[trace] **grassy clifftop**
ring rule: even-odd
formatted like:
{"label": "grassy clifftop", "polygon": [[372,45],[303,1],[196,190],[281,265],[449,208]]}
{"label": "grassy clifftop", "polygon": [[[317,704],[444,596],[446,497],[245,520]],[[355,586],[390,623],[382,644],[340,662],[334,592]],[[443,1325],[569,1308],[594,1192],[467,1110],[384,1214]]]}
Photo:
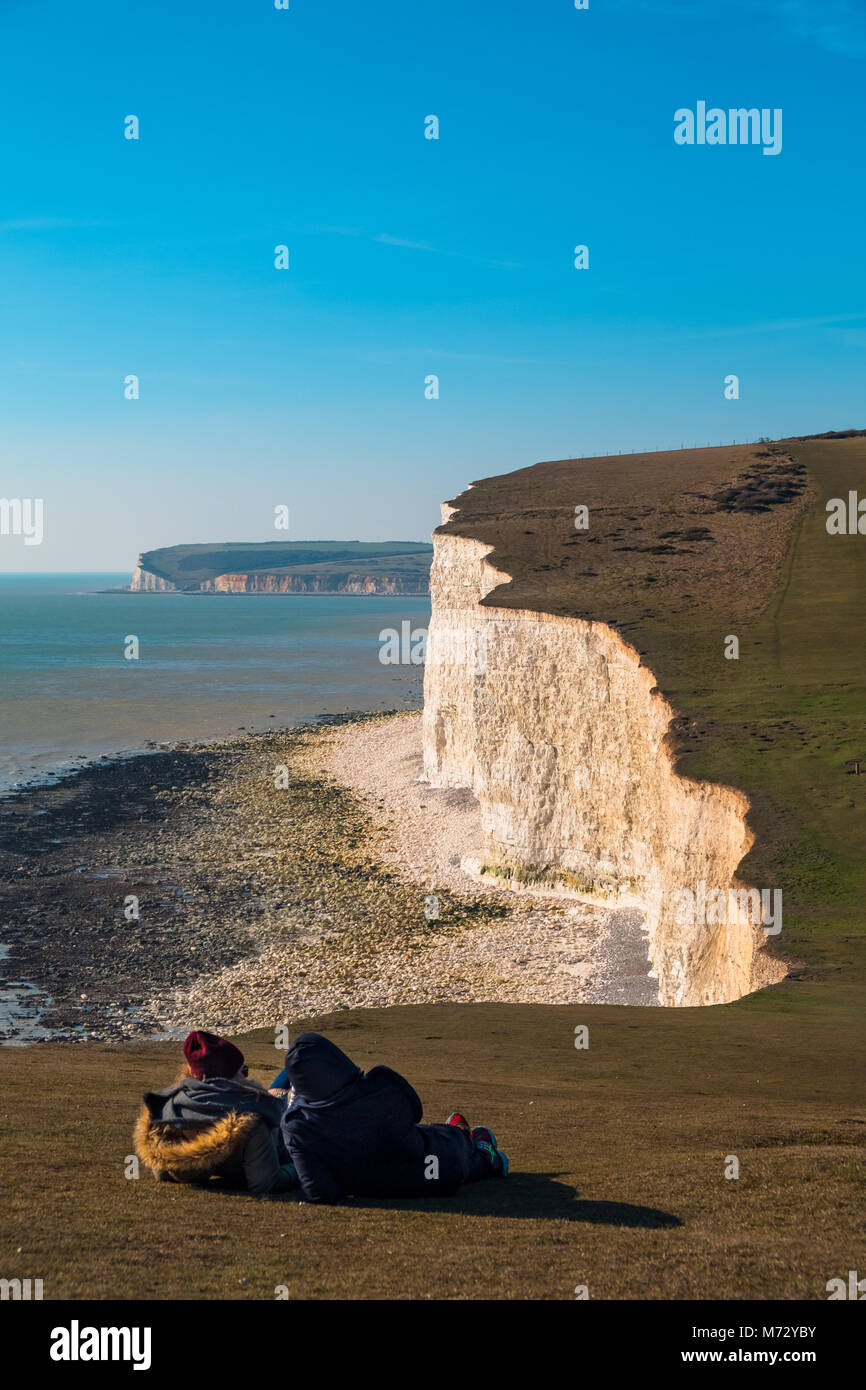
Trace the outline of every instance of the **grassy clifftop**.
{"label": "grassy clifftop", "polygon": [[[46,1298],[273,1300],[276,1285],[288,1285],[291,1299],[574,1299],[576,1285],[586,1285],[591,1299],[826,1299],[826,1281],[855,1267],[862,1248],[863,1126],[854,1118],[861,1051],[842,1008],[795,1021],[783,1014],[744,1013],[741,1004],[693,1010],[481,1004],[363,1010],[306,1021],[335,1039],[364,1069],[385,1062],[410,1077],[432,1122],[459,1106],[474,1123],[491,1124],[513,1162],[509,1180],[467,1186],[454,1198],[389,1201],[362,1197],[338,1207],[299,1206],[296,1193],[269,1200],[155,1182],[147,1171],[130,1181],[126,1158],[141,1091],[168,1083],[178,1070],[179,1044],[151,1043],[0,1049],[6,1116],[0,1139],[6,1193],[0,1215],[0,1252],[6,1277],[43,1276]],[[281,1062],[270,1033],[238,1039],[257,1079],[269,1082]],[[576,1024],[590,1028],[590,1049],[574,1050]],[[725,1154],[740,1160],[739,1180],[725,1180]]]}
{"label": "grassy clifftop", "polygon": [[[756,844],[740,870],[747,881],[783,890],[784,928],[777,946],[815,971],[866,974],[866,932],[861,905],[866,897],[866,780],[853,773],[847,761],[866,754],[866,536],[830,534],[826,502],[854,491],[866,497],[866,437],[792,439],[728,448],[550,462],[476,483],[452,503],[460,510],[440,531],[475,538],[493,546],[489,562],[513,577],[484,600],[490,606],[543,611],[608,622],[636,647],[681,716],[672,734],[680,772],[736,786],[750,795]],[[739,658],[725,657],[733,635],[739,641]]]}

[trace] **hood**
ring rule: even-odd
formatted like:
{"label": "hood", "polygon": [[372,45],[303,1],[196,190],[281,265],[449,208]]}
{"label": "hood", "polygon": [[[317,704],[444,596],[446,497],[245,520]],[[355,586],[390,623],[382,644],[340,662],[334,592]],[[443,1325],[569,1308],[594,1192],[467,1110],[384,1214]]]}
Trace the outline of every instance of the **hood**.
{"label": "hood", "polygon": [[240,1082],[223,1078],[201,1079],[186,1076],[178,1079],[172,1086],[161,1091],[147,1092],[143,1097],[144,1103],[153,1121],[175,1124],[200,1123],[216,1119],[230,1111],[240,1114],[252,1113],[264,1119],[272,1129],[278,1127],[286,1107],[285,1100],[272,1096],[255,1082]]}
{"label": "hood", "polygon": [[297,1097],[308,1104],[333,1100],[337,1093],[361,1079],[363,1071],[349,1059],[343,1051],[328,1039],[315,1033],[307,1033],[299,1036],[286,1052],[285,1069]]}
{"label": "hood", "polygon": [[155,1121],[148,1107],[143,1105],[134,1130],[134,1147],[138,1158],[156,1174],[167,1172],[180,1181],[203,1179],[242,1150],[258,1121],[256,1115],[228,1112],[212,1122],[181,1129]]}

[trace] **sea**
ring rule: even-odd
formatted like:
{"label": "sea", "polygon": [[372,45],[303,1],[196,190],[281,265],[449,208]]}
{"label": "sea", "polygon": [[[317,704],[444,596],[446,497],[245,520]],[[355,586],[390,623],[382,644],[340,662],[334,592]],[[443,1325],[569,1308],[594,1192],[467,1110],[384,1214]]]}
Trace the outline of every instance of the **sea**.
{"label": "sea", "polygon": [[423,674],[421,665],[383,663],[379,655],[396,649],[382,634],[427,629],[430,601],[424,596],[136,594],[117,592],[130,582],[127,574],[0,575],[0,793],[33,781],[50,781],[88,760],[147,751],[176,741],[206,741],[309,722],[323,716],[421,707]]}

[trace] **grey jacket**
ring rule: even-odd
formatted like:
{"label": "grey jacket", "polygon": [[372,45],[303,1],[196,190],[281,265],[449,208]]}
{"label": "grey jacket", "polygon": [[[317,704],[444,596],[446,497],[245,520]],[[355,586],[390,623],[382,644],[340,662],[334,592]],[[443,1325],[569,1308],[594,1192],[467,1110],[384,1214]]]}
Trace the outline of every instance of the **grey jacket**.
{"label": "grey jacket", "polygon": [[251,1195],[262,1196],[298,1187],[299,1183],[295,1167],[289,1162],[281,1163],[277,1151],[278,1136],[276,1131],[267,1129],[261,1122],[253,1128],[244,1146],[216,1168],[215,1172],[231,1181],[243,1181]]}

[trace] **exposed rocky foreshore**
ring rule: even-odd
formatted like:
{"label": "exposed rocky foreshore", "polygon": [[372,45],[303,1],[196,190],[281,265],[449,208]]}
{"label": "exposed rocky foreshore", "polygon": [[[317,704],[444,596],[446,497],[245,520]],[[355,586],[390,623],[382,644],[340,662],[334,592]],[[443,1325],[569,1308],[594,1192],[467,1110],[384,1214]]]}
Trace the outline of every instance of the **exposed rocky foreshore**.
{"label": "exposed rocky foreshore", "polygon": [[[407,797],[422,790],[408,758],[420,759],[419,715],[342,720],[200,746],[185,744],[152,754],[91,764],[51,786],[19,790],[0,803],[0,888],[6,981],[0,998],[0,1032],[7,1043],[43,1037],[111,1039],[181,1033],[191,1025],[230,1029],[271,1026],[340,1008],[446,1001],[567,1002],[593,998],[593,980],[605,978],[607,913],[560,900],[516,894],[475,882],[460,866],[459,845],[472,819],[472,807],[452,793],[430,793],[437,828],[435,836],[411,812]],[[407,837],[421,833],[425,846],[438,845],[441,858],[406,857]],[[377,750],[377,786],[362,785]],[[645,977],[633,1002],[653,1002]],[[446,849],[457,865],[440,862]]]}

